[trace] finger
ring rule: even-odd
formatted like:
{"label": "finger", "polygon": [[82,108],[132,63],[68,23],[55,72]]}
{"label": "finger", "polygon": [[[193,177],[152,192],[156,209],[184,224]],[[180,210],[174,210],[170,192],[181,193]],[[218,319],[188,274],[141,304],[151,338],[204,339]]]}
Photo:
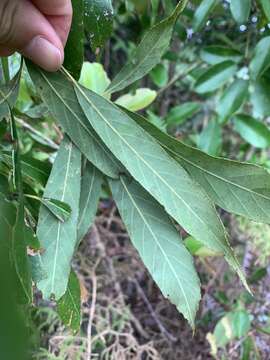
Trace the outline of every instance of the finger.
{"label": "finger", "polygon": [[17,50],[30,59],[48,71],[56,71],[62,64],[64,56],[63,46],[53,27],[41,12],[28,0],[0,0],[0,48],[14,49]]}
{"label": "finger", "polygon": [[71,0],[31,0],[47,18],[55,30],[57,34],[61,40],[63,45],[65,46],[67,40],[71,25],[72,19],[72,5]]}
{"label": "finger", "polygon": [[0,57],[6,57],[10,56],[14,54],[15,50],[10,49],[6,48],[2,48],[0,45]]}

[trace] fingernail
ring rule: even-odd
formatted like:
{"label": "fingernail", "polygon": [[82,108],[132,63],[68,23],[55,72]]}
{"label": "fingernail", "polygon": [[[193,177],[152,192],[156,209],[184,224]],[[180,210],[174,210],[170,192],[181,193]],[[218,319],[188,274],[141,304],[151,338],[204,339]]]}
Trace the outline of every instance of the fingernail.
{"label": "fingernail", "polygon": [[31,40],[31,41],[25,48],[22,52],[24,56],[28,58],[41,67],[45,70],[50,71],[58,71],[61,66],[63,62],[64,58],[63,52],[43,37],[38,36]]}

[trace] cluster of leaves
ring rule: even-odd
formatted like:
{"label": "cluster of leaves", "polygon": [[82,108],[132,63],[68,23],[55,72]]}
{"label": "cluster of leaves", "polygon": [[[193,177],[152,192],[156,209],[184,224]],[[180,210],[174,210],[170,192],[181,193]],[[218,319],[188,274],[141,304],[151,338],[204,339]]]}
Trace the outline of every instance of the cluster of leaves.
{"label": "cluster of leaves", "polygon": [[[67,49],[65,66],[57,73],[46,73],[28,61],[25,68],[20,67],[16,75],[9,80],[9,70],[5,61],[1,63],[6,82],[1,86],[0,101],[1,130],[0,205],[13,208],[13,212],[1,212],[0,217],[9,222],[11,231],[10,254],[20,287],[23,303],[32,303],[32,280],[46,299],[54,299],[63,321],[76,331],[80,324],[80,288],[77,277],[71,270],[71,262],[75,251],[91,225],[96,213],[103,185],[112,194],[131,239],[150,273],[162,292],[181,312],[193,327],[200,298],[200,283],[192,257],[175,226],[177,223],[200,244],[215,254],[223,255],[229,264],[238,274],[248,289],[244,276],[229,243],[227,234],[216,210],[216,205],[232,213],[241,215],[252,220],[270,224],[270,176],[266,169],[254,165],[214,157],[168,135],[154,124],[134,111],[142,108],[140,93],[123,96],[115,102],[110,101],[111,96],[130,87],[151,72],[151,77],[158,87],[166,70],[161,58],[168,50],[175,25],[187,4],[187,0],[181,0],[175,7],[172,1],[163,1],[168,17],[152,26],[132,53],[131,58],[110,83],[103,73],[103,86],[91,85],[91,75],[77,82],[83,63],[83,48],[86,31],[89,35],[92,49],[98,55],[112,28],[110,21],[112,10],[110,1],[74,1],[74,21]],[[243,55],[236,44],[233,48],[210,45],[201,50],[201,60],[192,71],[183,66],[188,82],[199,96],[218,96],[218,106],[212,108],[213,118],[204,131],[209,145],[205,150],[212,149],[218,129],[232,118],[236,129],[247,141],[254,140],[253,131],[260,142],[269,131],[265,124],[245,114],[233,115],[241,108],[249,107],[248,88],[254,89],[252,105],[255,112],[265,116],[268,108],[267,75],[270,52],[269,38],[265,36],[256,44],[251,59]],[[58,147],[51,137],[58,136],[54,133],[47,136],[29,125],[33,120],[41,118],[52,125],[55,120],[62,129],[63,137],[52,167],[36,152],[33,158],[21,153],[22,141],[20,134],[25,128],[31,136],[31,151],[34,142],[48,151],[50,160]],[[222,26],[222,17],[226,7],[216,1],[203,0],[195,12],[189,6],[183,14],[193,21],[193,31],[199,31],[212,11],[218,11],[217,26]],[[167,117],[167,125],[179,125],[200,110],[201,104],[191,102],[171,109]],[[183,59],[194,58],[198,47],[195,42],[183,48]],[[232,15],[242,23],[244,5],[239,9],[231,0]],[[27,107],[15,105],[21,82],[20,99],[28,88]],[[145,11],[144,2],[129,1],[132,10]],[[250,80],[243,79],[243,65],[250,59]],[[152,1],[154,22],[159,13],[160,1]],[[84,72],[95,69],[85,66]],[[262,1],[267,16],[267,5]],[[181,25],[178,33],[183,35]]]}

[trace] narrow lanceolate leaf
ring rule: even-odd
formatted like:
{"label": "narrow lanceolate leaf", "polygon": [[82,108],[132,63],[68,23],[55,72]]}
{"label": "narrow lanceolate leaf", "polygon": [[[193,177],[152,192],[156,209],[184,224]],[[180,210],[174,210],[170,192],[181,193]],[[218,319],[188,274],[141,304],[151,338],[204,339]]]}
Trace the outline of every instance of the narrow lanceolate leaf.
{"label": "narrow lanceolate leaf", "polygon": [[259,1],[261,4],[265,15],[268,21],[270,21],[270,2],[267,0],[259,0]]}
{"label": "narrow lanceolate leaf", "polygon": [[81,320],[81,297],[80,284],[78,279],[75,273],[71,271],[67,289],[66,292],[61,299],[58,300],[57,305],[57,311],[63,323],[68,327],[75,332],[79,331]]}
{"label": "narrow lanceolate leaf", "polygon": [[47,73],[36,67],[28,62],[28,70],[42,98],[48,107],[51,113],[60,124],[71,139],[85,156],[91,162],[101,171],[108,176],[117,178],[119,170],[117,162],[110,152],[97,135],[89,123],[79,105],[72,84],[60,73]]}
{"label": "narrow lanceolate leaf", "polygon": [[268,79],[263,77],[262,77],[255,83],[254,90],[250,99],[251,102],[253,106],[253,115],[258,118],[262,118],[270,116],[270,84]]}
{"label": "narrow lanceolate leaf", "polygon": [[270,147],[270,130],[267,125],[260,121],[258,121],[250,116],[245,114],[239,114],[234,117],[234,125],[235,129],[241,136],[245,140],[250,144],[258,148],[265,149]]}
{"label": "narrow lanceolate leaf", "polygon": [[241,25],[242,24],[246,23],[249,17],[251,9],[251,0],[231,0],[230,5],[231,12],[236,22]]}
{"label": "narrow lanceolate leaf", "polygon": [[165,134],[146,120],[136,114],[136,121],[146,130],[159,141],[162,146],[178,161],[182,164],[194,179],[203,187],[214,202],[222,208],[230,212],[244,216],[258,222],[270,223],[270,175],[267,170],[261,167],[253,165],[210,156],[194,148],[188,146]]}
{"label": "narrow lanceolate leaf", "polygon": [[31,303],[32,297],[32,291],[30,271],[27,254],[26,233],[26,228],[24,220],[24,200],[22,178],[20,158],[19,140],[16,127],[15,120],[10,109],[10,131],[13,144],[12,157],[13,166],[12,173],[12,181],[13,191],[18,194],[18,203],[16,203],[16,212],[14,226],[9,230],[12,232],[11,241],[12,252],[11,254],[18,280],[18,285],[21,289],[19,295],[21,303]]}
{"label": "narrow lanceolate leaf", "polygon": [[64,65],[67,70],[71,73],[74,78],[79,79],[81,70],[83,64],[84,56],[84,36],[85,38],[84,29],[84,0],[72,0],[73,12],[73,16],[71,29],[65,49],[65,60]]}
{"label": "narrow lanceolate leaf", "polygon": [[255,48],[254,54],[252,60],[250,64],[250,73],[253,80],[257,79],[269,68],[270,64],[270,36],[267,36],[263,38],[263,39],[259,41]]}
{"label": "narrow lanceolate leaf", "polygon": [[86,166],[83,173],[82,180],[81,189],[80,204],[80,208],[78,226],[78,240],[80,241],[86,235],[92,224],[97,211],[99,199],[100,199],[103,176],[91,163],[87,162]]}
{"label": "narrow lanceolate leaf", "polygon": [[70,216],[72,211],[71,207],[67,204],[63,202],[56,199],[48,198],[45,198],[41,199],[42,204],[59,220],[59,221],[64,222],[68,220]]}
{"label": "narrow lanceolate leaf", "polygon": [[200,5],[197,9],[194,15],[193,21],[192,23],[194,31],[199,31],[205,24],[210,14],[217,4],[219,2],[216,0],[203,0]]}
{"label": "narrow lanceolate leaf", "polygon": [[42,260],[45,270],[48,274],[48,278],[43,280],[38,283],[38,288],[42,291],[45,298],[47,299],[53,296],[58,300],[65,292],[67,287],[70,271],[70,264],[77,242],[77,226],[79,210],[80,187],[81,175],[81,155],[79,151],[66,136],[61,145],[55,161],[53,167],[47,186],[44,193],[44,197],[57,199],[70,205],[72,209],[72,213],[68,221],[64,222],[59,221],[45,206],[41,206],[37,231],[38,238],[44,251],[42,255]]}
{"label": "narrow lanceolate leaf", "polygon": [[195,90],[200,94],[202,94],[214,91],[219,88],[231,78],[237,71],[237,67],[234,62],[230,61],[225,61],[215,65],[211,67],[202,74],[198,79],[195,84]]}
{"label": "narrow lanceolate leaf", "polygon": [[163,21],[151,28],[146,34],[131,57],[131,62],[127,63],[119,73],[113,80],[107,90],[107,93],[113,93],[121,90],[143,77],[155,67],[159,63],[162,56],[169,46],[173,31],[174,24],[185,7],[187,3],[187,0],[180,0],[173,14]]}
{"label": "narrow lanceolate leaf", "polygon": [[88,90],[81,87],[76,87],[76,92],[80,103],[93,127],[112,152],[121,162],[135,179],[154,197],[163,205],[168,213],[192,235],[211,249],[215,251],[222,251],[228,259],[233,259],[232,252],[228,244],[224,229],[214,207],[205,193],[189,176],[186,171],[161,148],[152,136],[147,133],[139,126],[123,111],[108,101],[96,94]]}
{"label": "narrow lanceolate leaf", "polygon": [[177,308],[185,317],[194,329],[194,321],[200,298],[200,283],[194,266],[192,257],[185,247],[179,234],[174,227],[170,219],[162,207],[137,183],[133,179],[132,183],[128,178],[122,177],[117,181],[110,181],[112,192],[123,221],[134,245],[150,273],[162,292]]}
{"label": "narrow lanceolate leaf", "polygon": [[238,79],[226,90],[221,98],[218,103],[217,110],[217,112],[219,116],[219,121],[223,123],[224,122],[229,119],[231,115],[232,115],[237,111],[238,111],[248,94],[248,86],[249,82],[241,79]]}
{"label": "narrow lanceolate leaf", "polygon": [[106,41],[108,40],[112,32],[113,28],[113,8],[111,0],[84,0],[84,21],[85,31],[89,38],[92,50],[95,52],[97,48],[100,48],[104,46]]}
{"label": "narrow lanceolate leaf", "polygon": [[21,74],[21,68],[16,75],[8,84],[0,86],[0,122],[4,116],[10,115],[9,114],[9,108],[13,108],[14,105],[17,99],[19,91],[20,80]]}

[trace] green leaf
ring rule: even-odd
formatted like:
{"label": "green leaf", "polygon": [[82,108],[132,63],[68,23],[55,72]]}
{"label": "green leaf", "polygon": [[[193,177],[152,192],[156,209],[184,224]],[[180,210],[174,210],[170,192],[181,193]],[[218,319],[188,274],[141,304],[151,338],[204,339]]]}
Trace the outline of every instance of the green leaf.
{"label": "green leaf", "polygon": [[33,256],[29,256],[29,260],[31,265],[31,273],[33,282],[36,284],[41,281],[45,279],[47,279],[48,275],[44,268],[41,256],[38,252],[38,254]]}
{"label": "green leaf", "polygon": [[60,73],[46,73],[32,64],[28,63],[29,72],[40,93],[42,98],[50,110],[55,119],[57,120],[74,143],[86,157],[91,162],[106,175],[112,177],[118,177],[119,169],[118,163],[94,131],[85,116],[79,105],[72,83],[66,79],[64,75]]}
{"label": "green leaf", "polygon": [[174,227],[170,219],[161,206],[137,183],[121,176],[120,181],[110,181],[113,196],[125,225],[133,243],[150,273],[165,297],[169,299],[185,317],[194,329],[194,322],[200,299],[200,283],[193,263],[193,259],[186,249],[179,234]]}
{"label": "green leaf", "polygon": [[186,247],[193,256],[204,257],[209,257],[222,256],[222,253],[214,252],[211,250],[205,247],[205,246],[195,239],[192,237],[190,236],[186,238],[184,242]]}
{"label": "green leaf", "polygon": [[80,103],[91,124],[112,152],[121,162],[135,179],[154,197],[163,205],[168,213],[188,232],[200,241],[214,250],[221,251],[226,255],[227,259],[234,261],[234,257],[228,244],[224,229],[214,207],[202,189],[194,182],[190,178],[186,171],[169,156],[166,153],[157,143],[152,136],[148,134],[139,126],[124,112],[105,99],[90,91],[76,86],[76,92]]}
{"label": "green leaf", "polygon": [[142,40],[131,57],[132,61],[127,63],[113,80],[106,92],[109,93],[113,93],[122,90],[136,81],[140,79],[150,72],[160,61],[162,56],[168,48],[169,46],[173,31],[174,24],[187,4],[187,0],[180,0],[175,10],[172,15],[151,28]]}
{"label": "green leaf", "polygon": [[200,94],[211,92],[218,89],[232,77],[237,71],[237,67],[234,62],[230,61],[227,61],[214,65],[204,72],[197,80],[195,84],[195,91]]}
{"label": "green leaf", "polygon": [[151,80],[153,81],[156,86],[160,87],[164,87],[168,83],[169,77],[168,71],[167,67],[162,64],[157,64],[152,70],[149,75],[150,75]]}
{"label": "green leaf", "polygon": [[182,124],[187,120],[193,116],[195,114],[201,109],[201,104],[196,102],[188,102],[171,108],[168,114],[165,119],[166,124],[169,126],[174,125],[178,125]]}
{"label": "green leaf", "polygon": [[220,124],[218,123],[216,119],[211,119],[198,138],[198,147],[202,150],[210,155],[218,155],[220,152],[222,144],[222,136]]}
{"label": "green leaf", "polygon": [[117,99],[115,103],[131,111],[138,111],[144,109],[150,105],[156,98],[157,96],[157,92],[153,90],[146,88],[140,88],[136,90],[135,94],[128,94],[124,95]]}
{"label": "green leaf", "polygon": [[94,167],[91,163],[87,162],[87,163],[83,172],[81,187],[80,206],[79,218],[78,227],[78,241],[82,240],[87,233],[91,226],[94,220],[97,211],[98,205],[99,200],[101,195],[101,189],[103,177],[99,170]]}
{"label": "green leaf", "polygon": [[197,32],[198,31],[204,26],[210,14],[214,9],[218,2],[217,0],[202,0],[199,7],[197,8],[193,18],[192,24],[193,30]]}
{"label": "green leaf", "polygon": [[252,60],[250,64],[250,73],[253,80],[256,80],[269,68],[270,64],[270,36],[267,36],[262,39],[258,43],[255,48],[254,53]]}
{"label": "green leaf", "polygon": [[70,217],[72,211],[71,207],[67,204],[63,202],[56,199],[48,198],[42,198],[41,201],[44,206],[60,221],[63,222],[67,221]]}
{"label": "green leaf", "polygon": [[235,129],[241,136],[247,142],[255,147],[264,149],[270,147],[270,131],[268,127],[263,123],[254,119],[250,115],[240,114],[234,117],[234,125]]}
{"label": "green leaf", "polygon": [[243,24],[247,22],[249,18],[251,9],[251,0],[231,0],[230,3],[230,8],[232,15],[235,20],[239,25]]}
{"label": "green leaf", "polygon": [[242,105],[248,94],[248,90],[249,82],[241,79],[237,79],[226,89],[218,103],[216,110],[219,116],[219,121],[222,123],[226,122],[235,112],[237,112]]}
{"label": "green leaf", "polygon": [[265,15],[268,21],[270,21],[270,2],[267,0],[259,0],[259,1],[261,4]]}
{"label": "green leaf", "polygon": [[15,77],[11,80],[8,84],[0,86],[0,121],[5,117],[9,115],[10,111],[9,108],[13,108],[16,102],[19,92],[20,79],[21,75],[21,70],[19,70]]}
{"label": "green leaf", "polygon": [[68,221],[64,222],[59,221],[45,206],[41,206],[37,230],[37,234],[44,252],[42,255],[42,260],[45,270],[48,274],[48,278],[43,280],[38,283],[38,287],[43,293],[44,298],[49,299],[52,295],[58,300],[65,292],[67,287],[70,270],[70,264],[77,242],[77,226],[79,211],[80,185],[81,177],[81,155],[79,151],[66,136],[62,142],[51,172],[47,186],[44,193],[44,198],[52,198],[70,204],[72,209],[72,213]]}
{"label": "green leaf", "polygon": [[81,297],[80,284],[78,279],[75,273],[71,271],[69,279],[68,286],[66,292],[61,299],[57,300],[57,311],[64,325],[68,327],[75,333],[80,330],[81,318]]}
{"label": "green leaf", "polygon": [[65,59],[64,64],[65,68],[69,71],[76,80],[78,80],[80,76],[81,69],[83,64],[84,56],[84,21],[83,23],[84,15],[84,0],[72,0],[73,10],[73,17],[71,30],[68,39],[65,49]]}
{"label": "green leaf", "polygon": [[147,131],[158,140],[161,145],[174,157],[205,190],[212,200],[222,208],[230,212],[244,216],[258,222],[270,223],[270,175],[267,170],[261,167],[253,165],[210,156],[196,149],[186,145],[162,132],[142,117],[136,116],[135,120]]}
{"label": "green leaf", "polygon": [[1,237],[6,242],[3,249],[3,244],[1,244],[1,253],[7,252],[5,256],[9,259],[9,263],[14,271],[14,274],[7,273],[6,281],[10,282],[11,281],[16,283],[15,293],[11,295],[16,296],[16,300],[21,304],[30,304],[32,300],[32,289],[29,264],[27,259],[25,235],[24,231],[25,229],[24,221],[23,204],[13,203],[6,200],[4,196],[0,193],[0,215]]}
{"label": "green leaf", "polygon": [[103,64],[96,63],[84,62],[82,69],[80,78],[79,83],[85,87],[97,93],[102,95],[110,83],[110,80],[107,75],[102,65]]}
{"label": "green leaf", "polygon": [[253,113],[255,117],[263,118],[269,116],[270,116],[270,87],[269,80],[263,77],[256,81],[254,91],[251,95],[250,100],[253,106]]}
{"label": "green leaf", "polygon": [[11,254],[18,280],[18,286],[21,290],[19,295],[21,304],[30,304],[32,300],[32,288],[30,270],[27,253],[26,234],[27,230],[25,225],[24,200],[22,177],[21,169],[19,139],[14,117],[12,112],[10,109],[10,130],[13,147],[12,152],[12,161],[13,165],[12,174],[12,190],[17,193],[18,199],[18,203],[16,203],[16,211],[14,225],[10,230],[12,234],[11,237],[11,244],[12,252]]}
{"label": "green leaf", "polygon": [[98,48],[102,48],[105,44],[105,43],[109,38],[112,32],[113,28],[113,8],[111,0],[84,0],[84,18],[85,30],[88,35],[89,40],[93,51],[95,52]]}
{"label": "green leaf", "polygon": [[213,45],[205,47],[201,50],[200,55],[201,59],[207,63],[213,65],[226,61],[232,61],[236,63],[240,62],[242,58],[242,54],[238,51],[232,48],[216,45]]}

